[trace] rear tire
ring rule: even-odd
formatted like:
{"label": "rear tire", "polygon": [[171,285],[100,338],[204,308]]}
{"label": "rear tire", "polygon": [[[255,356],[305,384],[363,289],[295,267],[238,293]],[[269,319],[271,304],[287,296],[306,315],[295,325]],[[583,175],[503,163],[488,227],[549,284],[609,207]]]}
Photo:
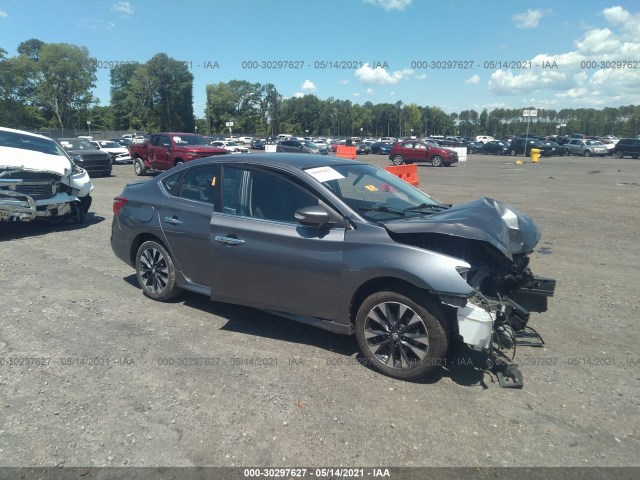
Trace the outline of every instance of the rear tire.
{"label": "rear tire", "polygon": [[170,255],[163,245],[154,240],[150,240],[143,243],[139,248],[136,254],[136,261],[135,265],[138,282],[145,296],[160,301],[165,301],[175,297],[180,294],[181,290],[177,285],[176,280],[176,271],[174,263]]}
{"label": "rear tire", "polygon": [[144,164],[143,160],[137,157],[134,161],[134,171],[137,176],[142,176],[146,174],[147,170],[146,166]]}
{"label": "rear tire", "polygon": [[449,330],[446,318],[441,308],[427,297],[419,293],[408,295],[391,291],[382,291],[371,294],[361,305],[356,316],[356,336],[361,351],[373,367],[388,376],[405,380],[416,380],[433,371],[437,366],[442,365],[449,346]]}
{"label": "rear tire", "polygon": [[433,158],[432,156],[431,162],[434,167],[439,167],[443,165],[443,159],[441,156],[437,155],[436,154]]}
{"label": "rear tire", "polygon": [[402,156],[400,155],[395,155],[392,159],[392,163],[395,165],[402,165],[404,164],[404,160]]}

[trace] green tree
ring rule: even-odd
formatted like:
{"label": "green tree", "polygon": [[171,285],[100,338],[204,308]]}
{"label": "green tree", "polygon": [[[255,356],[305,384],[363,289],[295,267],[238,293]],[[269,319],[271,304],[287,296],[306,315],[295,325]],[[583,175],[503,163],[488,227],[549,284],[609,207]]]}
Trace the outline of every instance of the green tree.
{"label": "green tree", "polygon": [[140,128],[141,125],[133,125],[133,118],[135,115],[128,107],[128,96],[131,92],[131,81],[140,65],[136,63],[120,64],[110,70],[110,74],[111,92],[112,122],[111,128],[118,130],[132,130],[136,128]]}
{"label": "green tree", "polygon": [[162,53],[158,53],[147,62],[148,74],[154,79],[157,86],[157,101],[154,106],[156,114],[159,118],[162,130],[171,131],[185,131],[190,132],[194,131],[195,121],[193,110],[193,77],[184,62],[173,59]]}
{"label": "green tree", "polygon": [[20,128],[36,128],[44,123],[40,109],[34,105],[35,97],[35,87],[34,78],[36,74],[36,63],[26,56],[6,57],[6,50],[0,49],[0,124]]}
{"label": "green tree", "polygon": [[87,109],[94,101],[91,89],[95,87],[96,75],[96,60],[89,57],[87,48],[63,43],[45,44],[40,48],[36,80],[36,100],[50,111],[55,118],[59,127],[63,129],[70,126],[72,116],[80,110]]}

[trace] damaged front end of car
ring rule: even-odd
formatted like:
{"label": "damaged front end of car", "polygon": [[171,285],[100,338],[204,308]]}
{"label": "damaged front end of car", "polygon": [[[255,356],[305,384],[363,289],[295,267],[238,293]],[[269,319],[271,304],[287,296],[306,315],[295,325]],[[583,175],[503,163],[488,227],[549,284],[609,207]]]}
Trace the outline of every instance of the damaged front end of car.
{"label": "damaged front end of car", "polygon": [[88,174],[65,157],[60,157],[39,152],[24,150],[3,148],[4,154],[8,150],[14,150],[11,163],[4,158],[0,159],[0,221],[13,221],[28,222],[37,219],[57,220],[67,218],[81,224],[91,204],[90,192],[93,188]]}
{"label": "damaged front end of car", "polygon": [[547,311],[547,298],[554,295],[555,280],[534,275],[529,267],[529,256],[540,239],[540,231],[532,219],[515,208],[490,198],[484,198],[463,205],[455,206],[426,218],[389,223],[385,225],[391,237],[396,241],[464,260],[470,267],[457,267],[459,274],[474,291],[471,295],[459,296],[446,292],[432,292],[440,297],[442,304],[455,309],[457,331],[463,342],[473,349],[488,352],[488,368],[495,373],[502,387],[522,387],[522,376],[513,362],[516,346],[543,346],[544,342],[539,334],[528,325],[530,313]]}

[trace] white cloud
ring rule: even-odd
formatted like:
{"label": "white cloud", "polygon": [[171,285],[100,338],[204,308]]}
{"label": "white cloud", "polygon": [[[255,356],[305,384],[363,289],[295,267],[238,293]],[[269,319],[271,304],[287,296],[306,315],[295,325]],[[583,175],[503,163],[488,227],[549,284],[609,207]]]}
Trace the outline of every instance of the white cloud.
{"label": "white cloud", "polygon": [[300,88],[303,90],[313,92],[315,92],[317,89],[313,82],[307,79],[307,80],[304,81]]}
{"label": "white cloud", "polygon": [[602,29],[596,29],[588,31],[582,40],[576,43],[578,51],[582,52],[599,54],[608,51],[617,51],[620,47],[620,41],[617,40],[610,29],[606,28]]}
{"label": "white cloud", "polygon": [[366,90],[366,94],[371,95],[374,93],[373,89],[369,88]]}
{"label": "white cloud", "polygon": [[513,15],[512,18],[515,21],[518,28],[529,29],[537,28],[540,21],[543,17],[545,15],[550,12],[540,9],[528,9],[527,12]]}
{"label": "white cloud", "polygon": [[567,78],[566,74],[555,70],[540,71],[540,68],[535,68],[527,71],[521,74],[514,74],[512,70],[498,70],[491,75],[489,83],[489,90],[494,93],[503,94],[515,94],[536,91],[551,87],[560,88],[566,88],[571,85],[566,82]]}
{"label": "white cloud", "polygon": [[108,22],[107,25],[107,30],[109,31],[113,30],[116,26],[116,24],[112,22]]}
{"label": "white cloud", "polygon": [[360,97],[360,93],[355,92],[355,93],[352,94],[354,98],[355,97]]}
{"label": "white cloud", "polygon": [[416,75],[415,78],[421,80],[423,80],[427,78],[427,74],[419,74],[421,75]]}
{"label": "white cloud", "polygon": [[465,84],[474,85],[478,85],[480,82],[480,76],[476,74],[477,75],[474,75],[470,78],[465,81]]}
{"label": "white cloud", "polygon": [[112,5],[111,10],[120,13],[124,16],[128,16],[133,14],[134,10],[130,2],[126,1],[121,1]]}
{"label": "white cloud", "polygon": [[347,85],[349,82],[349,80],[345,79],[343,79],[338,82],[341,85]]}
{"label": "white cloud", "polygon": [[628,60],[640,58],[640,13],[631,13],[621,7],[612,7],[600,11],[607,24],[601,28],[588,28],[576,38],[574,50],[559,53],[554,55],[542,53],[531,58],[531,68],[519,70],[496,70],[491,76],[488,83],[489,92],[497,96],[510,96],[514,95],[531,97],[526,103],[541,108],[594,107],[636,104],[640,103],[640,69],[628,68]]}
{"label": "white cloud", "polygon": [[397,83],[401,80],[409,77],[413,74],[413,70],[409,69],[405,69],[391,73],[391,74],[384,69],[378,65],[375,69],[370,67],[366,62],[363,66],[355,71],[355,76],[364,84],[392,85]]}
{"label": "white cloud", "polygon": [[0,11],[0,18],[4,18],[8,17],[8,15],[5,11],[1,10]]}
{"label": "white cloud", "polygon": [[412,0],[363,0],[365,3],[373,5],[378,6],[388,11],[393,10],[403,10],[412,3]]}
{"label": "white cloud", "polygon": [[395,96],[396,95],[395,91],[391,91],[389,95],[391,96]]}
{"label": "white cloud", "polygon": [[301,92],[297,92],[292,96],[295,98],[300,98],[304,97],[305,94]]}
{"label": "white cloud", "polygon": [[608,22],[612,25],[618,26],[627,34],[626,39],[629,41],[640,42],[640,13],[632,14],[619,6],[614,6],[616,7],[607,8],[602,11],[602,14],[606,20]]}

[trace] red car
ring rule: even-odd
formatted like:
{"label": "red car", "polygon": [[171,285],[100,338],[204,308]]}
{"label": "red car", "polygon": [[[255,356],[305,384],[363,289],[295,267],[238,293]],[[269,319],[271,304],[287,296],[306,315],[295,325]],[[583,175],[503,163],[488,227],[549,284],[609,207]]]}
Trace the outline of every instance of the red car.
{"label": "red car", "polygon": [[439,147],[428,144],[420,140],[406,140],[394,144],[390,150],[389,158],[394,165],[410,164],[416,162],[428,162],[435,166],[449,166],[454,163],[458,162],[458,154],[453,150]]}

